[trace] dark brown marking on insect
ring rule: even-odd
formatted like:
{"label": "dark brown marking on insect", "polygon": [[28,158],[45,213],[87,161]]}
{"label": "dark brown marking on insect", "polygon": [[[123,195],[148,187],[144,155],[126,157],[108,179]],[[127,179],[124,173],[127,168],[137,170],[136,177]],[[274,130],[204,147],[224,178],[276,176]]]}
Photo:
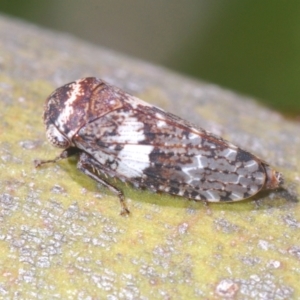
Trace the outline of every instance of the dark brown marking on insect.
{"label": "dark brown marking on insect", "polygon": [[[191,199],[217,202],[222,201],[238,201],[252,196],[264,188],[276,188],[283,184],[282,175],[270,168],[270,166],[255,156],[204,130],[172,114],[162,110],[128,94],[117,88],[110,85],[99,79],[90,77],[76,81],[59,88],[48,97],[45,107],[44,119],[47,130],[47,136],[52,144],[65,149],[58,158],[48,161],[38,161],[37,166],[47,162],[55,162],[74,152],[79,153],[79,169],[98,182],[103,182],[99,175],[114,177],[132,184],[136,187],[182,196]],[[121,203],[125,202],[122,193],[112,186],[106,185],[119,196]]]}

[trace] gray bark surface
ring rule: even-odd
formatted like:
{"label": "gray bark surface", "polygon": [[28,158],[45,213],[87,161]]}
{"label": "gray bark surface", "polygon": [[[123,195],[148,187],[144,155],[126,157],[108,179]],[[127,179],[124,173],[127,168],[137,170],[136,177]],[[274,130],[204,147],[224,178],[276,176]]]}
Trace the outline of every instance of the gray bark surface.
{"label": "gray bark surface", "polygon": [[[300,124],[284,119],[280,114],[262,106],[255,100],[217,86],[188,78],[160,67],[89,44],[68,35],[47,30],[0,15],[0,271],[0,298],[55,299],[192,299],[196,298],[281,299],[300,298],[300,260],[300,213],[298,201],[300,177]],[[285,180],[285,189],[260,194],[254,199],[234,203],[205,205],[179,198],[136,190],[121,183],[116,183],[125,193],[127,204],[132,214],[126,218],[119,216],[120,208],[117,197],[76,170],[76,159],[71,159],[37,169],[33,165],[33,159],[52,159],[61,151],[52,147],[46,140],[42,117],[44,101],[54,89],[64,84],[86,76],[99,77],[146,101],[178,115],[254,153],[283,173]]]}

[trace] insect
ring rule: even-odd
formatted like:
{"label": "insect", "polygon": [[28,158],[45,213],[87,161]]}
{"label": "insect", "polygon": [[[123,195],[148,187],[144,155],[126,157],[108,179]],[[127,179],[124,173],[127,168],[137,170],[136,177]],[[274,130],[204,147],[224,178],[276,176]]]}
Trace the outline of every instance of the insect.
{"label": "insect", "polygon": [[122,209],[121,214],[129,214],[122,191],[107,181],[104,177],[115,177],[122,181],[131,183],[134,187],[176,195],[195,200],[203,200],[207,202],[239,201],[253,196],[263,189],[274,189],[283,184],[283,178],[280,173],[272,169],[269,165],[252,154],[200,128],[195,127],[183,119],[130,95],[98,78],[88,77],[67,84],[55,90],[46,100],[44,115],[47,139],[55,146],[64,149],[59,156],[52,160],[35,160],[36,167],[46,163],[54,163],[61,159],[78,154],[78,169],[99,183],[105,186],[119,197]]}

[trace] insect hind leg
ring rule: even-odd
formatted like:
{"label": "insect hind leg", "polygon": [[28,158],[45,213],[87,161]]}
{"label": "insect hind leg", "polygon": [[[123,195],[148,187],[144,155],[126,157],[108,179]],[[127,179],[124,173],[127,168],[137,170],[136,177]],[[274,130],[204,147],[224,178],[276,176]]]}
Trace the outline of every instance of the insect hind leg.
{"label": "insect hind leg", "polygon": [[130,212],[127,207],[125,201],[124,195],[122,191],[117,188],[102,178],[100,176],[99,172],[95,163],[94,159],[87,155],[86,153],[82,152],[79,157],[79,162],[78,160],[77,168],[86,175],[88,176],[97,182],[101,184],[110,190],[110,191],[118,196],[121,206],[121,212],[120,214],[124,216],[129,214]]}

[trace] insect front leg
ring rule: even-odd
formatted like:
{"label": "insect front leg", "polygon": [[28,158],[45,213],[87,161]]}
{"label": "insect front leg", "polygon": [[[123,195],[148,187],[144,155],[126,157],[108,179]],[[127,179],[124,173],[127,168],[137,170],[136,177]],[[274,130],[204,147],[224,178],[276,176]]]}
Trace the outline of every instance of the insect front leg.
{"label": "insect front leg", "polygon": [[125,201],[124,195],[123,192],[100,177],[100,173],[98,170],[98,164],[93,158],[86,154],[86,153],[82,152],[81,154],[80,152],[79,160],[77,166],[79,170],[83,172],[83,173],[106,187],[112,192],[118,196],[120,201],[121,207],[121,215],[128,215],[130,212],[127,207]]}
{"label": "insect front leg", "polygon": [[48,163],[55,163],[60,160],[63,159],[65,159],[76,154],[80,152],[79,148],[71,147],[62,151],[60,155],[55,158],[51,160],[34,160],[34,164],[36,168],[41,166],[42,165]]}

